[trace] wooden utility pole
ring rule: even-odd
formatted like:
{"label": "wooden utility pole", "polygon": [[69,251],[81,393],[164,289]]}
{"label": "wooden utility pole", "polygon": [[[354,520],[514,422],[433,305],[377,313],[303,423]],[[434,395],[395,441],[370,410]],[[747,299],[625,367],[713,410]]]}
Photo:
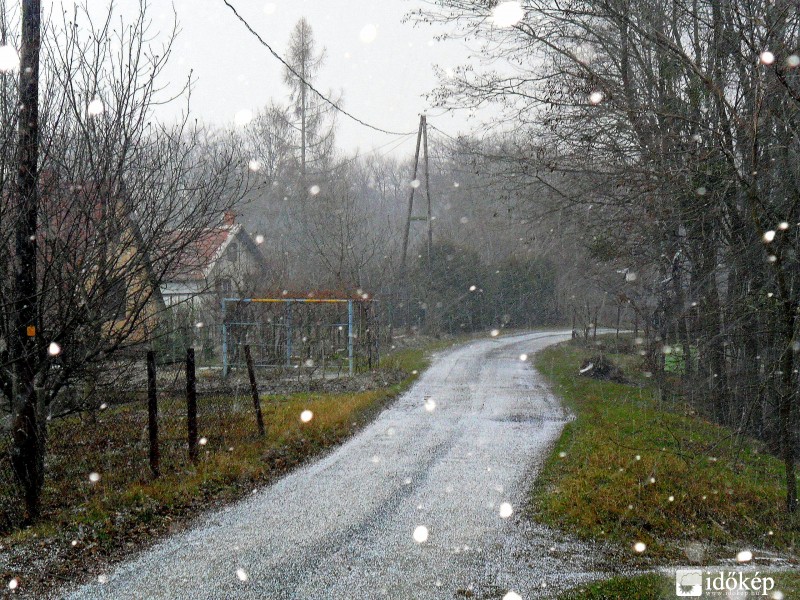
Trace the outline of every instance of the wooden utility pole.
{"label": "wooden utility pole", "polygon": [[153,478],[158,478],[160,474],[160,458],[158,434],[158,418],[157,397],[156,370],[155,355],[152,350],[147,352],[147,370],[148,392],[148,421],[149,443],[149,462]]}
{"label": "wooden utility pole", "polygon": [[197,443],[197,410],[196,387],[195,353],[193,348],[188,348],[186,358],[187,413],[188,448],[190,460],[196,464],[198,454]]}
{"label": "wooden utility pole", "polygon": [[13,364],[13,410],[11,462],[15,476],[23,491],[25,510],[24,520],[28,524],[39,515],[41,491],[44,481],[45,424],[35,384],[36,375],[41,362],[45,359],[37,336],[41,336],[38,309],[37,248],[39,123],[39,59],[41,40],[41,11],[40,0],[22,0],[22,26],[19,77],[19,101],[16,188],[15,199],[17,211],[14,227],[16,260],[13,287],[14,306],[10,347]]}
{"label": "wooden utility pole", "polygon": [[[403,242],[401,261],[401,279],[403,293],[407,295],[408,284],[407,277],[407,257],[411,222],[415,220],[426,220],[428,225],[427,236],[427,250],[428,268],[431,268],[433,234],[432,233],[432,208],[430,182],[427,125],[427,119],[425,115],[421,115],[417,138],[411,189],[409,197]],[[421,145],[423,150],[423,154],[427,203],[427,213],[425,217],[413,217],[413,205],[415,190],[419,185],[417,178]],[[406,297],[406,305],[408,302],[408,297]]]}
{"label": "wooden utility pole", "polygon": [[432,245],[432,209],[430,187],[428,144],[427,125],[427,119],[425,115],[421,116],[421,126],[423,135],[425,179],[427,202],[427,223],[428,227],[427,254],[429,270],[431,265]]}
{"label": "wooden utility pole", "polygon": [[424,126],[424,117],[421,117],[417,138],[415,155],[410,194],[404,233],[401,260],[401,278],[405,289],[407,269],[406,269],[409,238],[411,221],[412,221],[413,203],[416,186],[414,184],[417,180],[417,175],[420,150]]}

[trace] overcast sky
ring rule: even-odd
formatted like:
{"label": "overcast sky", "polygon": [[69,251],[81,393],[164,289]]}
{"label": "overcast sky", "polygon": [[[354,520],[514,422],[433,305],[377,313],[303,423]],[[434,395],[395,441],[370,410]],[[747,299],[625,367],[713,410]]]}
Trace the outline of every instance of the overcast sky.
{"label": "overcast sky", "polygon": [[[420,113],[430,109],[422,96],[436,85],[433,64],[446,68],[467,62],[470,51],[463,42],[433,42],[433,37],[439,30],[429,27],[402,23],[403,16],[418,4],[413,0],[230,0],[239,12],[279,54],[285,55],[291,30],[299,19],[305,15],[320,47],[326,47],[327,60],[317,79],[318,89],[343,94],[345,108],[361,119],[387,130],[406,132],[416,131]],[[182,29],[167,74],[171,81],[184,81],[192,68],[196,81],[191,106],[193,115],[205,121],[220,124],[230,124],[238,110],[260,108],[270,98],[285,101],[289,92],[282,82],[282,65],[248,32],[222,0],[175,0],[174,6]],[[379,152],[413,153],[413,135],[403,140],[370,130],[340,115],[338,132],[339,146],[347,150],[380,148]],[[436,109],[428,112],[430,122],[453,135],[474,126],[464,115],[453,118]],[[172,17],[171,3],[166,0],[150,0],[154,29],[168,30]],[[121,14],[135,12],[138,0],[117,0]],[[159,118],[172,118],[181,107],[177,104],[172,108],[160,109]],[[108,0],[89,0],[92,10],[101,13]]]}

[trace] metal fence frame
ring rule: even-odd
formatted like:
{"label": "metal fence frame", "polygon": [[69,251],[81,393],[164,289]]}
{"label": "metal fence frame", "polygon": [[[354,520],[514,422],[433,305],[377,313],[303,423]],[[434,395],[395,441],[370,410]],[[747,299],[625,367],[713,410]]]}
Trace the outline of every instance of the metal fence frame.
{"label": "metal fence frame", "polygon": [[352,376],[354,372],[354,338],[353,334],[354,318],[354,303],[376,302],[373,298],[358,299],[352,298],[237,298],[230,297],[221,299],[222,321],[222,348],[223,376],[227,376],[230,367],[228,357],[228,326],[236,324],[226,322],[227,304],[231,303],[242,304],[254,303],[275,304],[284,303],[287,308],[286,326],[287,330],[286,353],[286,365],[291,367],[292,345],[292,315],[291,308],[293,304],[347,304],[348,318],[347,323],[348,331],[347,335],[348,367],[349,375]]}

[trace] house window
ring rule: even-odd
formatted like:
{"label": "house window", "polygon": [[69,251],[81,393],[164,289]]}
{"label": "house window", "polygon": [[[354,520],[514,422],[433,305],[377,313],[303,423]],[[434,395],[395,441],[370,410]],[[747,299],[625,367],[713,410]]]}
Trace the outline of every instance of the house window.
{"label": "house window", "polygon": [[111,320],[116,321],[124,319],[126,314],[126,305],[127,287],[122,277],[111,281],[106,290],[104,301],[104,307],[103,312],[107,320]]}
{"label": "house window", "polygon": [[220,280],[220,288],[223,293],[230,293],[232,289],[231,280],[227,278],[224,278]]}

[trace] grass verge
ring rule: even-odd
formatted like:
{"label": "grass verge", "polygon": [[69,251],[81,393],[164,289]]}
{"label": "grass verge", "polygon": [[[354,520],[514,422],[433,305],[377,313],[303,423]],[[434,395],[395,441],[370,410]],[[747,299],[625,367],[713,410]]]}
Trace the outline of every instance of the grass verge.
{"label": "grass verge", "polygon": [[[800,534],[797,518],[790,518],[785,511],[784,470],[781,461],[767,454],[759,442],[735,436],[731,431],[700,419],[679,404],[665,405],[657,400],[653,387],[634,373],[639,357],[610,355],[611,359],[625,366],[628,376],[634,375],[638,384],[621,384],[578,376],[582,362],[599,351],[570,343],[551,347],[536,355],[536,365],[577,418],[567,426],[539,476],[530,497],[529,509],[537,520],[585,538],[605,539],[626,549],[632,565],[642,567],[667,560],[710,564],[717,556],[731,557],[731,549],[757,548],[794,553]],[[641,542],[647,547],[641,554],[634,551],[634,544]],[[649,585],[646,577],[636,585]]]}
{"label": "grass verge", "polygon": [[[346,439],[374,417],[386,404],[405,390],[428,364],[427,352],[447,346],[443,341],[429,347],[403,349],[386,356],[377,375],[377,387],[354,393],[308,393],[262,396],[262,408],[267,431],[263,438],[257,434],[250,395],[201,397],[198,401],[200,456],[196,465],[187,460],[185,399],[177,397],[160,397],[159,416],[160,427],[161,477],[153,480],[148,468],[147,409],[141,402],[106,409],[94,420],[77,416],[51,423],[42,519],[35,526],[20,530],[12,530],[15,495],[8,472],[0,480],[0,507],[6,518],[6,532],[0,539],[0,582],[16,578],[19,586],[16,592],[37,597],[50,593],[62,583],[99,575],[106,564],[186,526],[192,518],[206,510],[236,500]],[[299,416],[305,410],[313,411],[313,418],[305,424]],[[92,473],[99,475],[99,481],[89,481]]]}

